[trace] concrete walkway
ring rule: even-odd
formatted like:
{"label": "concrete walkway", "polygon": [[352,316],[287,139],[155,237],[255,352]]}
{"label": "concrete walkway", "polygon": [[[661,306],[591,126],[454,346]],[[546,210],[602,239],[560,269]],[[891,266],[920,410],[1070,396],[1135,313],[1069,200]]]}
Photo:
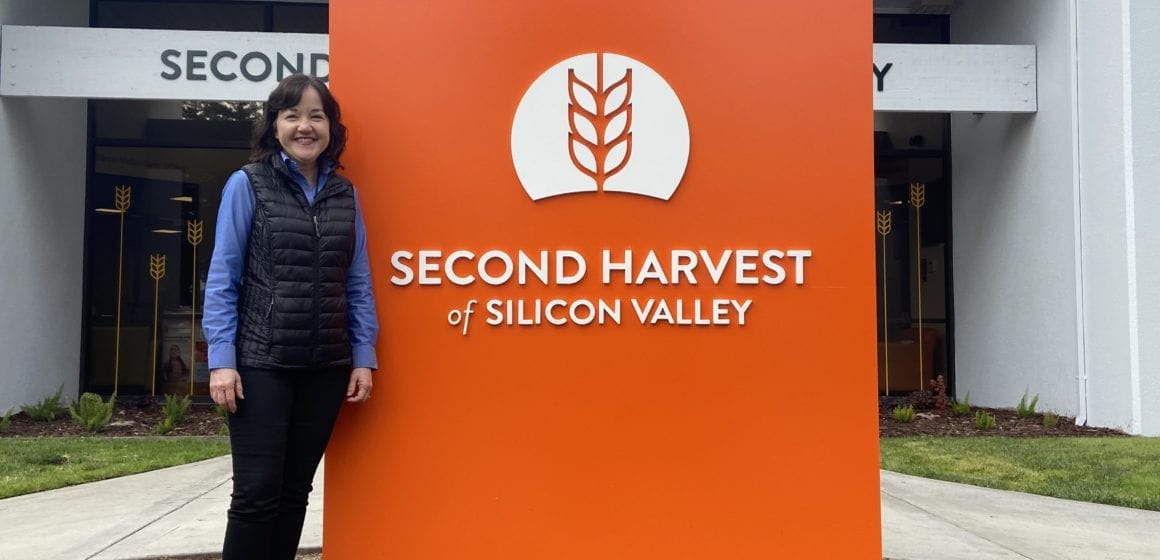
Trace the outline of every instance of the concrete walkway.
{"label": "concrete walkway", "polygon": [[[984,560],[997,559],[1154,560],[1160,557],[1160,513],[1084,503],[981,488],[882,472],[883,547],[886,558],[901,560]],[[228,456],[192,464],[41,493],[0,500],[0,558],[8,560],[67,559],[117,560],[213,553],[220,550],[230,489],[230,465]],[[302,541],[304,550],[321,547],[321,469],[315,484]]]}
{"label": "concrete walkway", "polygon": [[884,555],[890,559],[971,560],[1025,559],[1046,560],[1131,560],[1160,559],[1160,512],[1156,512],[1086,503],[938,481],[883,471],[881,477]]}
{"label": "concrete walkway", "polygon": [[[225,456],[196,463],[33,494],[0,500],[0,560],[120,560],[220,552],[231,490],[231,465],[229,456]],[[315,479],[300,547],[308,549],[321,547],[322,467]]]}

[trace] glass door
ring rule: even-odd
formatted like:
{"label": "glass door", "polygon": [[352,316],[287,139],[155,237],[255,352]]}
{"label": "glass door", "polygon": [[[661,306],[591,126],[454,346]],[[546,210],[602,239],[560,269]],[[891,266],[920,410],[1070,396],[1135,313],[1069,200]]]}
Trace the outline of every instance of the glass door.
{"label": "glass door", "polygon": [[88,189],[86,251],[84,375],[85,390],[117,395],[208,395],[207,348],[200,328],[205,280],[212,251],[216,217],[223,185],[230,174],[248,161],[248,111],[206,110],[204,104],[109,101],[93,102],[96,130]]}

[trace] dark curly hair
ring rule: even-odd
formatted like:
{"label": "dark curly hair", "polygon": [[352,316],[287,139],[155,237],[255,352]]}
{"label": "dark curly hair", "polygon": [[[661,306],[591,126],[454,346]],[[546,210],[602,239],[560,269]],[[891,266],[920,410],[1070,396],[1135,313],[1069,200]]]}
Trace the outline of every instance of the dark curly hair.
{"label": "dark curly hair", "polygon": [[282,147],[275,137],[275,122],[280,111],[297,106],[301,99],[304,91],[309,87],[317,91],[321,99],[324,111],[329,121],[330,135],[329,144],[321,155],[321,159],[330,160],[336,169],[341,167],[340,158],[345,148],[347,136],[347,127],[342,123],[339,104],[324,82],[315,77],[302,74],[294,74],[283,79],[270,94],[264,105],[263,115],[254,122],[251,143],[250,162],[267,162],[271,156],[279,153]]}

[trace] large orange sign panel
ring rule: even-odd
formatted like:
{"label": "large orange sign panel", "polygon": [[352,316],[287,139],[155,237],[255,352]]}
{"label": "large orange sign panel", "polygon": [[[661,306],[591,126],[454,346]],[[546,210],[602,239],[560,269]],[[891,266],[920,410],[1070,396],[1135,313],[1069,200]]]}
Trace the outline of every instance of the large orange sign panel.
{"label": "large orange sign panel", "polygon": [[375,397],[368,405],[346,408],[328,454],[324,534],[327,558],[553,558],[880,558],[874,329],[873,211],[871,140],[871,11],[869,2],[491,2],[435,0],[427,2],[334,2],[331,7],[332,82],[352,132],[345,163],[366,214],[382,329]]}

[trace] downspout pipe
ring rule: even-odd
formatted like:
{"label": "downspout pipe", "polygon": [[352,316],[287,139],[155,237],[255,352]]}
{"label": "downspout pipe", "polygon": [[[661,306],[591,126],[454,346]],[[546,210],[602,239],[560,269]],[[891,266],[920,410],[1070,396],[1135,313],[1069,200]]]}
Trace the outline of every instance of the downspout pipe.
{"label": "downspout pipe", "polygon": [[1069,5],[1070,32],[1071,36],[1070,47],[1071,117],[1073,192],[1074,256],[1076,307],[1076,358],[1077,410],[1075,421],[1076,425],[1087,425],[1089,410],[1089,396],[1086,354],[1086,326],[1084,286],[1083,229],[1080,146],[1079,95],[1079,62],[1078,47],[1079,35],[1077,11],[1077,0],[1070,0]]}

